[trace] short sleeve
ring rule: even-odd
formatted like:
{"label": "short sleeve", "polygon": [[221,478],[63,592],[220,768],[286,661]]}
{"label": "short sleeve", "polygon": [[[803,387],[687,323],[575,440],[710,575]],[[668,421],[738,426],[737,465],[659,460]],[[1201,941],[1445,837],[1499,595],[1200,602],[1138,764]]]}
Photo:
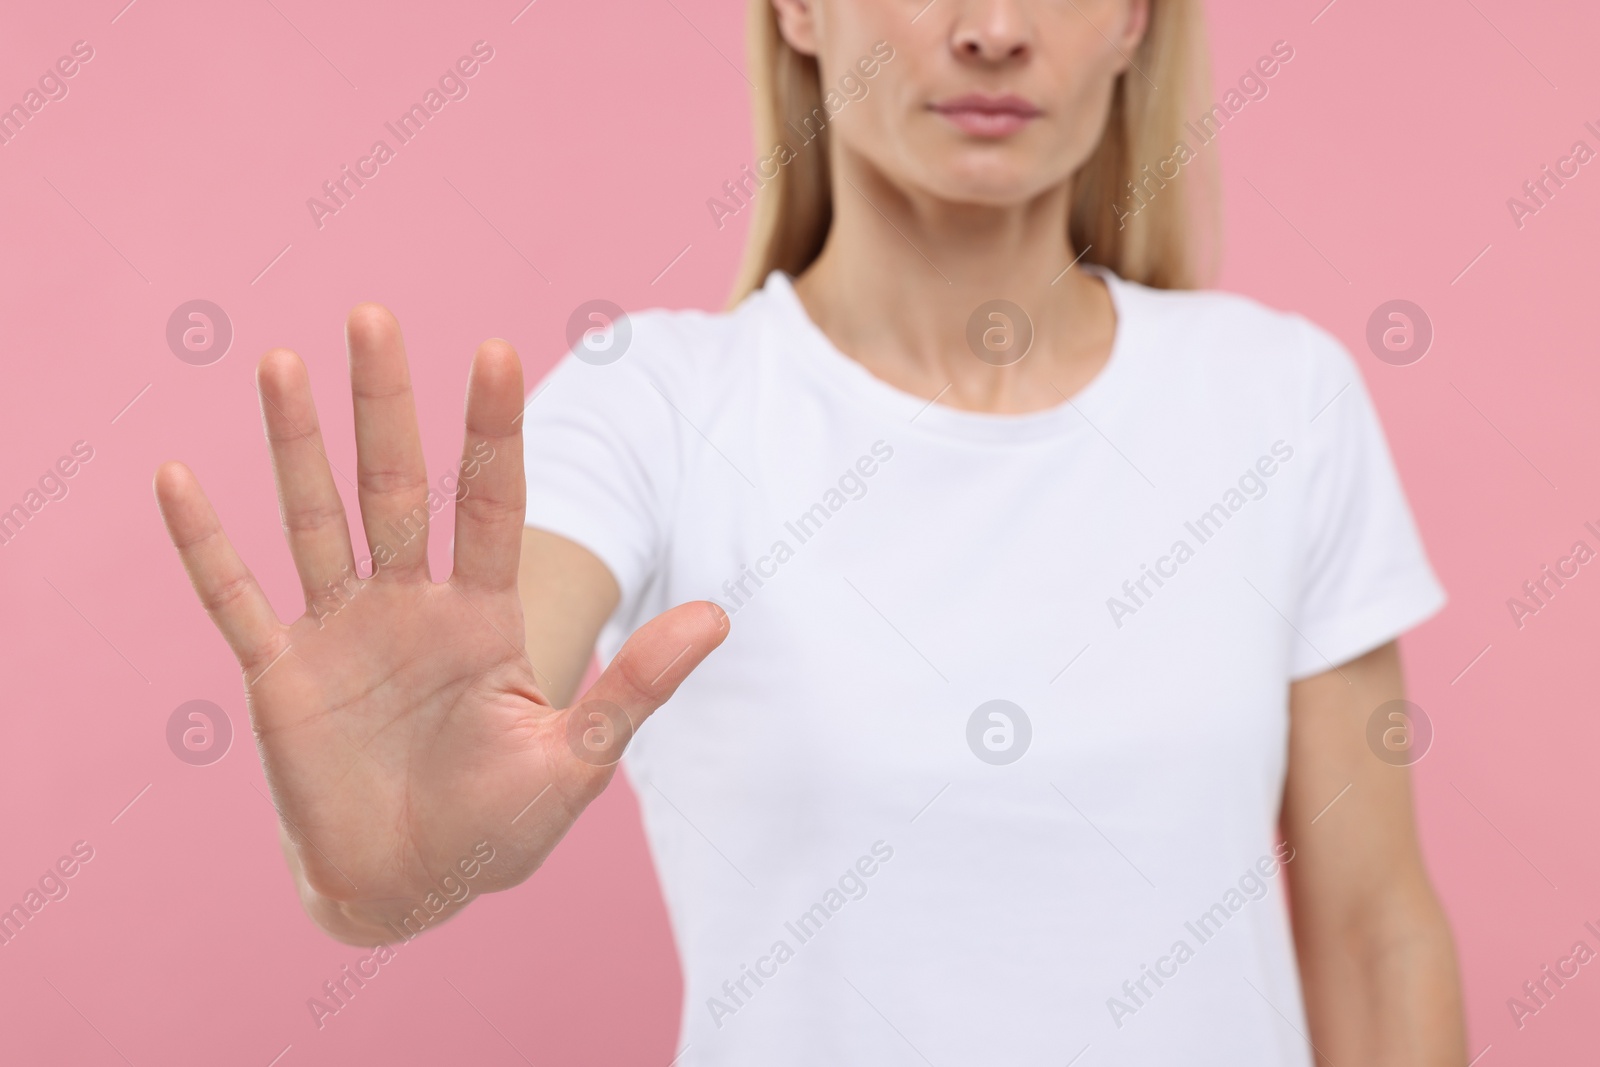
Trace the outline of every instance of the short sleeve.
{"label": "short sleeve", "polygon": [[1309,322],[1302,321],[1311,371],[1303,437],[1312,455],[1301,559],[1299,595],[1293,621],[1295,630],[1289,677],[1295,681],[1330,669],[1383,645],[1438,612],[1447,595],[1430,567],[1375,409],[1357,365],[1339,341]]}
{"label": "short sleeve", "polygon": [[680,456],[673,407],[652,376],[639,366],[640,354],[633,350],[617,362],[598,366],[567,354],[534,392],[524,411],[524,456],[527,485],[526,525],[558,534],[591,551],[610,570],[622,593],[619,609],[626,610],[649,581],[660,558],[666,507],[675,492]]}

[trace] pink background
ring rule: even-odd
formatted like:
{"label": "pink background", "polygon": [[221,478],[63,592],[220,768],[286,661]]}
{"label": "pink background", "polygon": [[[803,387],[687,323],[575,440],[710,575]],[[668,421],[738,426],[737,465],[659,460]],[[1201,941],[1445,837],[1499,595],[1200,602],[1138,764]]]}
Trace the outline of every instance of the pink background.
{"label": "pink background", "polygon": [[[673,947],[629,792],[618,780],[528,885],[481,901],[448,928],[411,944],[319,1032],[304,1002],[360,952],[325,939],[301,914],[282,863],[232,659],[197,606],[162,532],[148,484],[160,460],[190,461],[280,612],[299,611],[252,392],[253,360],[270,345],[294,346],[311,364],[332,462],[354,469],[340,322],[355,301],[381,299],[406,325],[431,469],[455,462],[466,360],[480,338],[509,337],[536,381],[560,353],[565,320],[577,303],[603,296],[626,306],[720,307],[741,249],[743,218],[717,232],[704,201],[751,158],[740,4],[729,0],[537,1],[405,5],[149,0],[100,0],[19,8],[0,41],[0,103],[10,102],[80,38],[96,55],[0,154],[6,256],[0,258],[0,509],[12,505],[79,439],[95,456],[1,553],[0,907],[12,903],[80,839],[96,856],[0,955],[0,1058],[9,1063],[131,1064],[416,1062],[662,1064],[674,1058],[680,987]],[[1307,314],[1345,339],[1366,372],[1450,606],[1404,642],[1410,686],[1438,733],[1416,776],[1425,851],[1460,940],[1473,1052],[1483,1065],[1575,1062],[1600,1030],[1600,970],[1588,967],[1519,1031],[1505,1002],[1600,920],[1595,636],[1600,630],[1600,579],[1589,566],[1519,631],[1505,602],[1600,519],[1594,252],[1600,233],[1600,163],[1588,167],[1519,232],[1505,202],[1600,120],[1599,13],[1578,3],[1336,0],[1237,0],[1212,12],[1217,92],[1281,38],[1297,55],[1221,137],[1228,246],[1222,285]],[[462,101],[452,103],[319,232],[304,203],[479,38],[496,49]],[[1363,342],[1368,314],[1393,297],[1421,303],[1438,331],[1431,353],[1411,367],[1380,364]],[[189,767],[167,750],[164,725],[176,705],[199,697],[224,706],[239,736],[220,763]],[[166,349],[167,315],[194,297],[226,308],[237,335],[220,363],[190,367]]]}

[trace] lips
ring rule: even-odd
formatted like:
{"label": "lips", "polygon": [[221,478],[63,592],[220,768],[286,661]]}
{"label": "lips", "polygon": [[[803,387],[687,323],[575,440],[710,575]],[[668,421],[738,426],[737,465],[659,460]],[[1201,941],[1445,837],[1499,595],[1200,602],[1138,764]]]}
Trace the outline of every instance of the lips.
{"label": "lips", "polygon": [[973,93],[931,104],[931,109],[971,137],[1001,138],[1015,133],[1043,114],[1041,110],[1025,98],[1012,94],[993,96]]}

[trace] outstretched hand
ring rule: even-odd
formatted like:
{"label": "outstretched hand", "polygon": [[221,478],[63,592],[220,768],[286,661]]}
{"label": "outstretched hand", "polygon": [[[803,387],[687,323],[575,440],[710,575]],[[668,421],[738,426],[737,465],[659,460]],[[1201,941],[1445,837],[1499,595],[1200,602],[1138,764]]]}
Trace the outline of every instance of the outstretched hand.
{"label": "outstretched hand", "polygon": [[528,877],[607,782],[629,736],[728,633],[727,615],[708,601],[680,605],[640,628],[576,707],[552,709],[526,648],[517,579],[525,501],[521,435],[523,388],[519,357],[504,340],[485,341],[473,358],[467,391],[465,443],[458,478],[453,573],[443,582],[431,580],[427,556],[430,517],[443,503],[428,484],[400,325],[385,308],[369,303],[353,309],[347,327],[355,421],[358,500],[370,558],[370,575],[361,578],[343,504],[326,457],[305,365],[292,351],[273,349],[259,363],[258,382],[285,532],[304,593],[305,613],[283,624],[231,545],[192,471],[173,461],[158,469],[154,487],[164,520],[197,594],[241,665],[255,734],[306,907],[334,935],[367,945],[415,929],[402,921],[487,844],[494,860],[478,864],[472,891],[504,888]]}

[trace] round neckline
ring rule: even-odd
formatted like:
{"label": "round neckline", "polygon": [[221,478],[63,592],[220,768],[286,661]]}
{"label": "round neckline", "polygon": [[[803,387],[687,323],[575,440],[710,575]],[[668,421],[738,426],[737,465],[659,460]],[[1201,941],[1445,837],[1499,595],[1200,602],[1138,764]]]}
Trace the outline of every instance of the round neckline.
{"label": "round neckline", "polygon": [[1099,276],[1106,286],[1116,318],[1110,354],[1096,375],[1067,399],[1046,409],[1023,413],[976,412],[950,407],[904,391],[877,376],[838,348],[810,316],[793,287],[793,279],[780,269],[769,272],[761,291],[773,303],[788,329],[782,332],[798,345],[800,362],[886,416],[897,418],[919,432],[985,442],[1020,443],[1062,438],[1092,430],[1083,407],[1102,414],[1117,395],[1115,386],[1127,373],[1137,322],[1132,314],[1133,286],[1105,267],[1085,263],[1082,267]]}

